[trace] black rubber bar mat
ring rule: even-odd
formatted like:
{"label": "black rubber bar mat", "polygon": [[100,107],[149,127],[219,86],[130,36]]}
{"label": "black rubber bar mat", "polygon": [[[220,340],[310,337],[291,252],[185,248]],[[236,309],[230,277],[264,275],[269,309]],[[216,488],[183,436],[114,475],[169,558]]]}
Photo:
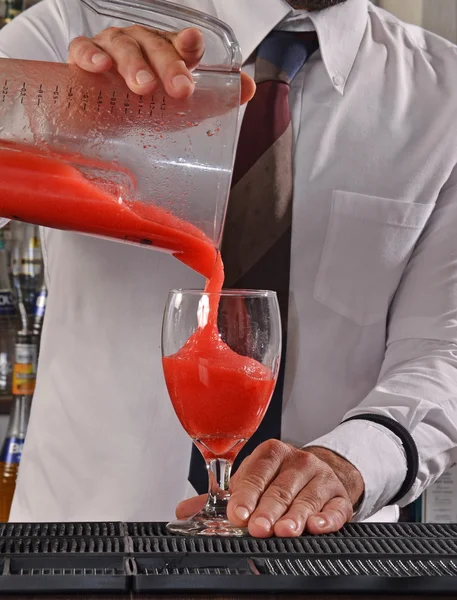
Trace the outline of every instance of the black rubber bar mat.
{"label": "black rubber bar mat", "polygon": [[76,523],[0,524],[0,594],[39,593],[184,593],[272,593],[277,592],[299,594],[423,594],[436,596],[457,594],[457,525],[381,524],[349,524],[339,533],[320,537],[306,536],[297,539],[207,538],[170,536],[163,523],[107,523]]}
{"label": "black rubber bar mat", "polygon": [[184,556],[171,558],[136,557],[135,562],[136,574],[133,579],[133,591],[139,593],[172,592],[211,593],[222,592],[255,594],[260,593],[341,594],[396,594],[431,594],[435,596],[456,594],[457,588],[457,562],[449,558],[443,559],[408,557],[383,559],[353,558],[343,557],[339,558],[304,556],[257,558],[230,556],[223,557],[209,555],[196,557]]}
{"label": "black rubber bar mat", "polygon": [[122,537],[126,534],[128,527],[122,523],[111,523],[34,523],[18,524],[14,523],[0,524],[0,537],[64,537],[73,536],[82,537],[86,536],[105,537]]}

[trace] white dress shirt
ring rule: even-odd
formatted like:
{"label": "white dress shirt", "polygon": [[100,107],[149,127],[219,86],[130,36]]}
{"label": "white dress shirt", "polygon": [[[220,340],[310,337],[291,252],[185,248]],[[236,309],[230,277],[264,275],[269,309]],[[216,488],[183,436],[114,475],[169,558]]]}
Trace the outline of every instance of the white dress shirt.
{"label": "white dress shirt", "polygon": [[[401,504],[409,503],[456,460],[457,428],[457,115],[457,48],[439,37],[407,25],[364,0],[349,0],[335,7],[308,15],[319,36],[320,47],[294,81],[291,98],[295,143],[295,180],[289,328],[282,439],[298,446],[315,443],[338,452],[358,467],[365,481],[365,496],[356,519],[367,519],[392,499],[402,486],[408,468],[401,439],[382,426],[364,420],[340,424],[347,417],[368,413],[391,416],[411,432],[419,450],[419,476]],[[186,494],[190,442],[176,419],[163,380],[160,356],[160,327],[165,298],[169,288],[202,286],[201,278],[167,255],[66,232],[47,230],[43,233],[49,296],[37,386],[12,515],[12,520],[158,520],[172,517],[176,503]],[[4,56],[65,62],[69,41],[80,34],[92,36],[114,22],[97,16],[75,0],[45,0],[0,32],[0,51]],[[291,13],[284,0],[180,0],[184,4],[214,14],[232,26],[247,59],[262,39]]]}

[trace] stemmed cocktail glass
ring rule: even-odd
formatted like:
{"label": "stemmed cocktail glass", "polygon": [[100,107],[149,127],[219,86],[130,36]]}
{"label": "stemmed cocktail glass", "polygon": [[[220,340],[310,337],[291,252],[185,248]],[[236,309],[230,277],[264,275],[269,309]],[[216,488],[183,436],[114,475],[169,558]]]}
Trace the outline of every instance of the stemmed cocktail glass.
{"label": "stemmed cocktail glass", "polygon": [[238,453],[260,425],[272,397],[279,370],[281,350],[281,325],[279,308],[276,293],[267,291],[228,290],[215,294],[189,290],[176,290],[169,293],[165,311],[162,336],[163,367],[168,390],[176,413],[181,423],[205,459],[209,476],[209,491],[207,503],[202,511],[188,520],[169,523],[168,528],[172,533],[186,534],[240,536],[246,533],[245,529],[235,527],[228,521],[226,511],[229,496],[229,484],[231,468]]}

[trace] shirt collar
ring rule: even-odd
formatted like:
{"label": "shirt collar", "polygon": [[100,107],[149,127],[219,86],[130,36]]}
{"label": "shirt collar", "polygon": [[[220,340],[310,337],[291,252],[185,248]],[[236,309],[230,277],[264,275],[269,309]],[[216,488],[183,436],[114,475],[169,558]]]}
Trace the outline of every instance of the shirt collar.
{"label": "shirt collar", "polygon": [[[368,0],[348,0],[343,3],[321,11],[310,12],[308,15],[315,27],[319,38],[321,55],[328,74],[334,87],[340,94],[344,94],[345,87],[355,61],[368,22]],[[270,31],[276,27],[290,12],[290,6],[283,0],[213,0],[215,11],[218,17],[232,27],[240,44],[244,60],[248,58]]]}
{"label": "shirt collar", "polygon": [[335,88],[343,95],[345,87],[358,53],[368,23],[368,0],[347,0],[346,2],[322,11],[313,12],[309,14],[318,33],[322,58],[329,76]]}

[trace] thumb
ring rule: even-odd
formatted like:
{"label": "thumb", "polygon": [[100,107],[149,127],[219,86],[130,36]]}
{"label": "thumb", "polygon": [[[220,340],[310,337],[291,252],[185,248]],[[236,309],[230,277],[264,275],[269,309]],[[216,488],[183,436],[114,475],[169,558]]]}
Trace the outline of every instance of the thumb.
{"label": "thumb", "polygon": [[241,72],[241,103],[242,105],[246,103],[251,100],[255,93],[256,89],[256,85],[253,79],[246,74],[247,73]]}
{"label": "thumb", "polygon": [[176,517],[181,520],[182,519],[186,519],[196,514],[202,509],[205,504],[207,499],[207,494],[201,496],[197,496],[183,501],[177,506],[176,511]]}

